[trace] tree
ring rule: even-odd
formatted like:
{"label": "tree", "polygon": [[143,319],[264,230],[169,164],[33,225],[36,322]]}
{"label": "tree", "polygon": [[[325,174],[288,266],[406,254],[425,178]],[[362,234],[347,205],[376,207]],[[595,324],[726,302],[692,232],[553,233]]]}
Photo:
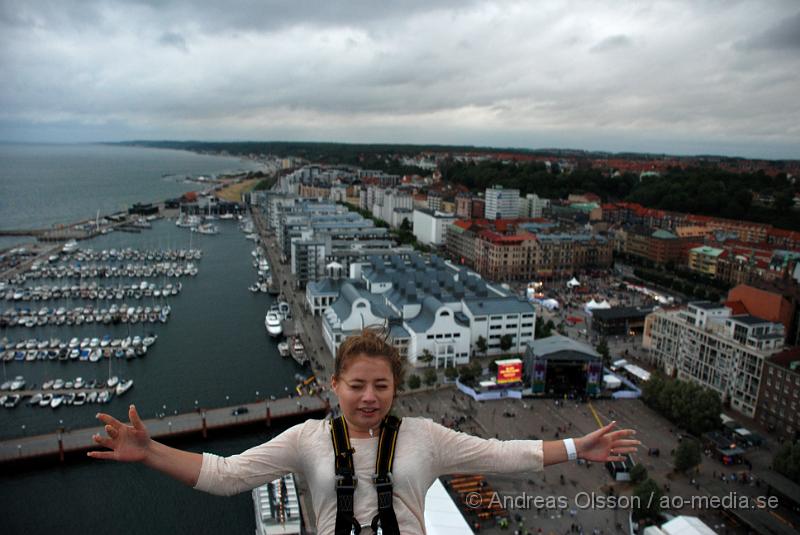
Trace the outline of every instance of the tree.
{"label": "tree", "polygon": [[479,353],[484,354],[486,353],[487,349],[487,341],[483,336],[479,336],[477,340],[476,341],[476,348]]}
{"label": "tree", "polygon": [[403,231],[410,232],[413,230],[410,222],[407,218],[403,218],[403,220],[400,226],[400,230]]}
{"label": "tree", "polygon": [[634,488],[633,495],[637,497],[634,501],[634,506],[632,512],[633,520],[638,521],[643,520],[655,523],[658,522],[661,509],[660,504],[662,493],[658,484],[652,478],[648,478]]}
{"label": "tree", "polygon": [[508,351],[512,347],[513,343],[513,336],[510,334],[506,334],[501,336],[500,341],[500,347],[503,352]]}
{"label": "tree", "polygon": [[800,484],[800,442],[787,442],[781,448],[775,456],[773,462],[773,466],[775,470],[790,479],[796,483]]}
{"label": "tree", "polygon": [[488,368],[490,373],[495,374],[497,373],[498,369],[497,360],[493,360],[489,363]]}
{"label": "tree", "polygon": [[611,363],[610,362],[610,352],[606,338],[602,337],[596,347],[597,352],[601,355],[603,360],[603,364],[605,367],[609,367]]}
{"label": "tree", "polygon": [[424,381],[426,385],[431,386],[437,382],[438,378],[436,373],[434,369],[428,368],[424,374]]}
{"label": "tree", "polygon": [[644,481],[648,478],[648,472],[645,466],[640,463],[635,464],[630,472],[630,476],[631,480],[634,484],[638,484]]}
{"label": "tree", "polygon": [[419,361],[427,365],[429,365],[433,361],[434,357],[430,352],[429,350],[425,349],[424,349],[422,353],[418,358]]}
{"label": "tree", "polygon": [[445,377],[450,381],[451,381],[455,380],[458,376],[458,372],[457,368],[453,367],[449,367],[445,368],[444,373]]}
{"label": "tree", "polygon": [[552,333],[552,331],[555,327],[555,326],[552,320],[548,320],[546,324],[544,320],[541,316],[537,316],[535,324],[535,338],[538,339],[549,337]]}
{"label": "tree", "polygon": [[418,388],[421,386],[421,382],[420,377],[415,374],[412,374],[408,379],[407,381],[409,388],[413,390]]}
{"label": "tree", "polygon": [[674,454],[674,458],[675,470],[679,472],[684,472],[700,464],[701,460],[701,452],[700,445],[695,441],[691,439],[685,438],[680,443]]}
{"label": "tree", "polygon": [[470,365],[466,365],[461,367],[458,371],[459,375],[459,379],[462,383],[467,384],[471,384],[475,378],[475,374],[472,367]]}

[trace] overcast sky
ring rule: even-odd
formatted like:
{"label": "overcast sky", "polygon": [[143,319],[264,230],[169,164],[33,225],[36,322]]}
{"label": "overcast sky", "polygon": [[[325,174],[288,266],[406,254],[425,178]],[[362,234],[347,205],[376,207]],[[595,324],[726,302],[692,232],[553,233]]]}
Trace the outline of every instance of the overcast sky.
{"label": "overcast sky", "polygon": [[533,148],[551,147],[689,154],[709,153],[774,158],[800,158],[800,4],[797,0],[577,1],[557,0],[473,2],[466,0],[351,1],[193,0],[134,1],[0,0],[0,140],[62,142],[142,139],[283,140],[465,144]]}

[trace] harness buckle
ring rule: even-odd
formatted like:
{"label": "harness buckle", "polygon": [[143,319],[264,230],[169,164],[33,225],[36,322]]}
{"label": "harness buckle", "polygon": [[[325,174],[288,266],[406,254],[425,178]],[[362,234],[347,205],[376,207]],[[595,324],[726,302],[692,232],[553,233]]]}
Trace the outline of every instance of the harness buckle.
{"label": "harness buckle", "polygon": [[380,489],[380,487],[392,486],[393,482],[392,474],[391,472],[387,472],[384,477],[379,474],[375,474],[372,476],[372,480],[376,488]]}
{"label": "harness buckle", "polygon": [[336,488],[343,490],[355,490],[358,480],[354,478],[350,475],[335,475],[336,483]]}

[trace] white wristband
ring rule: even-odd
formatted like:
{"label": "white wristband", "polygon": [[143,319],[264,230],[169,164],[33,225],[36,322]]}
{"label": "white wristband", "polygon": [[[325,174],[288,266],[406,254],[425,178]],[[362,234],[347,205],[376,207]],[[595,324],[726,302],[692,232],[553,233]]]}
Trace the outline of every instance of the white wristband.
{"label": "white wristband", "polygon": [[575,444],[573,438],[568,438],[563,440],[564,445],[567,453],[568,459],[571,461],[577,459],[577,452]]}

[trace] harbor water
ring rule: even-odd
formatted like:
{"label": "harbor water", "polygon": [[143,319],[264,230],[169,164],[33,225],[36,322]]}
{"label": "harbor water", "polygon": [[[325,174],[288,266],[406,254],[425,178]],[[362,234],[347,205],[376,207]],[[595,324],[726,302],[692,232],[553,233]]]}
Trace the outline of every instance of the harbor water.
{"label": "harbor water", "polygon": [[[157,285],[183,283],[181,294],[165,299],[126,300],[130,306],[170,305],[172,310],[168,323],[25,327],[5,328],[0,335],[13,339],[34,338],[113,337],[155,334],[159,337],[146,356],[129,360],[112,358],[95,363],[79,361],[4,362],[4,380],[22,374],[30,386],[52,378],[105,380],[110,374],[135,380],[133,389],[108,404],[51,408],[30,407],[22,403],[14,409],[0,409],[0,435],[3,439],[95,425],[94,415],[99,409],[123,418],[130,403],[135,403],[144,418],[190,411],[197,407],[213,407],[243,403],[283,394],[295,384],[295,374],[301,371],[293,360],[279,357],[275,340],[266,335],[263,317],[273,298],[264,293],[252,294],[247,288],[257,279],[250,252],[254,248],[234,222],[216,221],[221,233],[210,237],[176,227],[170,220],[154,221],[153,228],[137,234],[114,232],[79,244],[97,250],[116,248],[161,249],[200,248],[203,252],[197,277],[149,280]],[[255,525],[249,493],[228,499],[201,494],[139,466],[88,460],[0,475],[0,496],[4,510],[3,533],[84,533],[95,529],[113,533],[252,533]],[[99,146],[84,153],[85,159],[113,160],[115,154],[131,150],[142,157],[141,167],[136,165],[137,156],[129,154],[120,168],[110,164],[104,179],[120,186],[120,201],[109,200],[117,210],[124,202],[153,201],[194,188],[190,184],[164,181],[162,174],[188,173],[186,163],[199,155],[159,150]],[[180,445],[189,450],[231,454],[263,442],[269,437],[266,430],[231,436],[188,439]],[[48,195],[48,203],[73,206],[68,210],[62,206],[59,222],[73,221],[98,209],[87,190],[67,192],[62,200]],[[19,204],[4,198],[0,213],[4,218],[0,227],[9,228],[5,215],[14,212],[14,225],[22,227],[49,224],[56,222],[45,207],[39,221],[28,213],[21,215],[11,209],[26,210]],[[238,169],[239,160],[204,156],[190,167],[198,174]],[[78,299],[24,303],[32,307],[109,307],[112,301],[89,302]],[[132,279],[103,279],[100,284],[133,283]],[[107,185],[107,199],[114,199],[113,186]],[[2,301],[3,309],[24,305]],[[27,284],[67,283],[39,280]],[[150,168],[146,178],[142,178],[142,168]],[[81,166],[92,167],[91,161],[82,161]],[[128,183],[142,181],[133,190]],[[140,170],[128,175],[129,166]],[[154,183],[158,193],[148,189]]]}

